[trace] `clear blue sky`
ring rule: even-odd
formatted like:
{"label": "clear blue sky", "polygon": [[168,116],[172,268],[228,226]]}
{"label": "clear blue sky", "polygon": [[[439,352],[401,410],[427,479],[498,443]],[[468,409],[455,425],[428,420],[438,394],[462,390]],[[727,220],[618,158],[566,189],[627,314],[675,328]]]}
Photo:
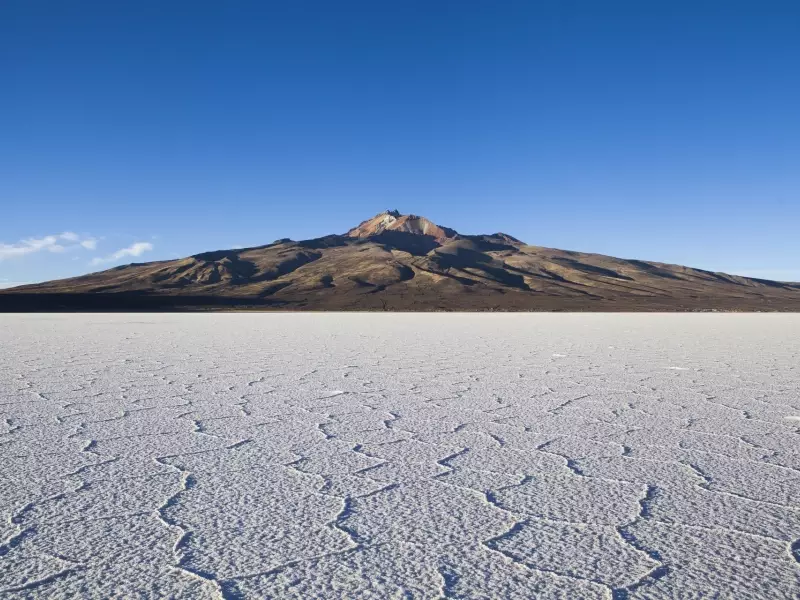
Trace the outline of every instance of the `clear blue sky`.
{"label": "clear blue sky", "polygon": [[344,230],[387,207],[420,214],[465,233],[504,231],[533,244],[671,262],[758,276],[800,280],[800,2],[765,0],[577,1],[320,1],[2,0],[0,16],[0,285],[73,275],[126,262],[172,258],[206,250],[267,243],[279,237],[306,238]]}

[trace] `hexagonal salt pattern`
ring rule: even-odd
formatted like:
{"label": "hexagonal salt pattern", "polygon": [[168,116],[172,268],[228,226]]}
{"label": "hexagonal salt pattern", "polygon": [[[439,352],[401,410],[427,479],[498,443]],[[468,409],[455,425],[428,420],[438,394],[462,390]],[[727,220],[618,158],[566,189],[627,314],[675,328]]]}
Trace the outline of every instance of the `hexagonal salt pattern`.
{"label": "hexagonal salt pattern", "polygon": [[0,592],[3,598],[66,598],[601,599],[800,599],[800,315],[426,314],[240,314],[0,315]]}

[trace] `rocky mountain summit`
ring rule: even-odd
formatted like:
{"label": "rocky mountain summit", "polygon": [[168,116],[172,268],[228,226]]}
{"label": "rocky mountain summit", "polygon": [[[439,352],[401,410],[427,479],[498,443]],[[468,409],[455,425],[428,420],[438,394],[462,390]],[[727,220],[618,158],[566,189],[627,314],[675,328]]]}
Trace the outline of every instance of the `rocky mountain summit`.
{"label": "rocky mountain summit", "polygon": [[457,232],[452,229],[439,226],[424,217],[413,215],[403,215],[395,210],[381,213],[363,222],[356,227],[347,232],[347,236],[361,239],[378,236],[386,232],[396,231],[413,234],[429,236],[441,244],[458,237]]}

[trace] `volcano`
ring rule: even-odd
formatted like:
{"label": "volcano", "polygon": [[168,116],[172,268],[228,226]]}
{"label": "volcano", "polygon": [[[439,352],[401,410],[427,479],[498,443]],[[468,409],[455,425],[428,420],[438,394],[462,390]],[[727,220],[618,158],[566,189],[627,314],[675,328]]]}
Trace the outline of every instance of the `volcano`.
{"label": "volcano", "polygon": [[531,246],[505,233],[465,235],[420,216],[386,210],[346,232],[298,242],[287,238],[263,246],[207,252],[180,259],[126,265],[78,277],[18,287],[0,291],[0,310],[146,310],[221,309],[457,311],[681,311],[710,310],[739,311],[800,311],[800,284],[751,278],[677,265]]}

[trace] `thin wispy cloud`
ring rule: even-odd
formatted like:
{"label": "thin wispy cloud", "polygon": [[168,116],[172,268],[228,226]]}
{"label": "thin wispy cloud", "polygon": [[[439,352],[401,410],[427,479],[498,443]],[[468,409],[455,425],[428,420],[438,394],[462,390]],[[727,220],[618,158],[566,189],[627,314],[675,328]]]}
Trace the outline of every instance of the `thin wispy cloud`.
{"label": "thin wispy cloud", "polygon": [[40,252],[62,253],[77,248],[92,250],[96,248],[97,241],[90,237],[83,237],[73,232],[66,231],[60,234],[49,235],[38,238],[27,238],[11,244],[0,243],[0,261],[24,256]]}
{"label": "thin wispy cloud", "polygon": [[153,250],[154,246],[148,242],[137,242],[128,247],[119,250],[105,257],[97,257],[91,260],[91,264],[96,265],[115,262],[127,257],[137,257],[141,255],[145,252]]}

